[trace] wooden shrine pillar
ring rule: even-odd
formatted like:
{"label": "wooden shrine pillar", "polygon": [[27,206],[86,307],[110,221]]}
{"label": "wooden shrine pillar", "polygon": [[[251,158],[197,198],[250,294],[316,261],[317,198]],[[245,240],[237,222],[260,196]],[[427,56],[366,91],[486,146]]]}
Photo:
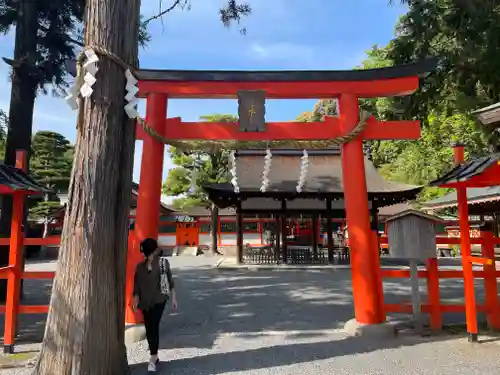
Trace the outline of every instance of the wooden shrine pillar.
{"label": "wooden shrine pillar", "polygon": [[[133,246],[129,246],[129,250],[127,258],[126,293],[126,324],[136,324],[142,322],[142,318],[139,314],[132,312],[132,299],[134,274],[137,263],[141,261],[142,257],[140,253],[140,242],[146,238],[158,238],[158,230],[160,214],[160,205],[164,155],[164,151],[165,147],[163,143],[146,134],[143,141],[140,179],[137,203],[135,230],[135,237]],[[146,112],[146,120],[149,126],[162,135],[166,121],[167,109],[167,97],[163,94],[149,94],[147,97]]]}
{"label": "wooden shrine pillar", "polygon": [[279,220],[278,225],[280,228],[280,241],[282,248],[283,263],[288,263],[288,252],[286,240],[286,235],[287,229],[286,231],[287,218],[286,211],[287,209],[286,200],[282,200],[281,203],[281,213],[279,216]]}
{"label": "wooden shrine pillar", "polygon": [[261,217],[261,215],[257,215],[258,220],[257,223],[257,230],[259,234],[260,241],[260,245],[264,245],[263,232],[264,228],[263,221]]}
{"label": "wooden shrine pillar", "polygon": [[[379,293],[382,289],[382,282],[378,266],[378,253],[375,248],[376,244],[371,239],[371,233],[363,148],[363,141],[360,136],[342,145],[342,166],[345,206],[348,225],[349,243],[350,247],[355,318],[358,323],[365,324],[377,324],[385,322],[385,313],[381,310]],[[345,134],[349,133],[359,121],[359,113],[358,98],[351,94],[342,94],[339,98],[339,114],[340,126]]]}
{"label": "wooden shrine pillar", "polygon": [[243,261],[243,234],[244,236],[243,229],[243,215],[241,205],[239,202],[236,208],[236,224],[237,238],[236,242],[237,252],[237,264],[241,264]]}
{"label": "wooden shrine pillar", "polygon": [[334,262],[334,248],[333,239],[332,226],[333,222],[332,217],[332,200],[327,198],[326,202],[327,208],[326,206],[327,223],[326,223],[328,251],[328,260],[329,264],[333,264]]}
{"label": "wooden shrine pillar", "polygon": [[219,215],[217,218],[217,243],[218,247],[221,247],[222,245],[221,225],[221,218]]}
{"label": "wooden shrine pillar", "polygon": [[320,216],[316,213],[313,213],[312,220],[312,240],[313,252],[316,252],[318,249],[318,221],[319,223],[318,216]]}
{"label": "wooden shrine pillar", "polygon": [[376,237],[375,236],[378,254],[381,255],[379,240],[379,226],[380,224],[378,216],[378,208],[376,204],[376,201],[372,199],[371,201],[372,205],[370,210],[371,220],[371,228],[374,233],[375,233]]}
{"label": "wooden shrine pillar", "polygon": [[[478,335],[477,318],[475,296],[474,285],[473,266],[469,259],[471,255],[471,245],[468,207],[466,186],[458,186],[456,187],[459,218],[461,256],[464,279],[465,308],[466,312],[466,319],[468,336],[468,340],[472,342],[478,341]],[[456,164],[464,163],[465,158],[463,144],[456,144],[454,148],[454,160]]]}
{"label": "wooden shrine pillar", "polygon": [[284,253],[282,252],[281,235],[281,228],[282,230],[281,223],[281,214],[277,214],[275,218],[275,253],[279,263],[280,258],[282,263],[285,263],[286,259],[283,258]]}

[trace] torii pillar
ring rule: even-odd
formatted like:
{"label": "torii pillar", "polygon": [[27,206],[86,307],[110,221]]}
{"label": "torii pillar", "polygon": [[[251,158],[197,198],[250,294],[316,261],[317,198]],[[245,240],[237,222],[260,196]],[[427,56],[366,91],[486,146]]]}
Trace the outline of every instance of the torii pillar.
{"label": "torii pillar", "polygon": [[[349,241],[351,256],[352,279],[355,319],[347,322],[345,327],[347,332],[355,335],[386,332],[394,331],[392,327],[381,324],[386,320],[383,306],[382,281],[380,274],[380,268],[379,253],[371,232],[363,146],[363,138],[360,136],[342,145],[341,157],[345,207],[348,226]],[[348,133],[359,123],[359,111],[358,98],[351,94],[342,94],[339,98],[339,120],[343,132]]]}
{"label": "torii pillar", "polygon": [[[135,233],[134,238],[130,240],[127,259],[126,294],[126,324],[137,324],[142,322],[142,317],[140,313],[134,313],[132,309],[132,298],[135,268],[142,258],[140,251],[140,242],[147,237],[158,239],[158,230],[160,215],[160,207],[164,154],[164,144],[143,132],[139,138],[143,140],[140,179],[136,212]],[[146,113],[146,120],[149,126],[154,129],[157,133],[162,134],[166,123],[167,107],[167,96],[163,94],[152,93],[147,96]]]}

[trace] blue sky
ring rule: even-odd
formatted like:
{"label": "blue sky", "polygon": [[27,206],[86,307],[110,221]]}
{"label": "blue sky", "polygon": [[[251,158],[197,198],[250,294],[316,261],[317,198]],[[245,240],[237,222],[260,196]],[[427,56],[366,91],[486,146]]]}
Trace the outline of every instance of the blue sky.
{"label": "blue sky", "polygon": [[[254,13],[241,24],[247,28],[247,34],[242,36],[237,25],[229,29],[222,26],[218,17],[218,9],[226,0],[191,0],[192,6],[190,10],[177,10],[165,16],[163,21],[154,21],[150,26],[152,41],[147,48],[140,51],[140,66],[144,68],[173,69],[306,69],[351,69],[364,59],[365,51],[375,44],[384,45],[391,39],[397,19],[406,10],[396,2],[390,7],[387,0],[249,0]],[[76,114],[70,110],[62,98],[54,98],[49,95],[37,98],[34,119],[34,132],[41,130],[51,130],[61,133],[74,143],[76,135],[75,128]],[[236,100],[170,100],[168,108],[168,117],[181,116],[184,121],[195,121],[202,115],[217,113],[236,113]],[[267,105],[266,116],[269,121],[283,121],[293,119],[302,112],[310,110],[315,102],[310,100],[270,100]],[[7,111],[10,98],[9,68],[0,59],[0,85],[5,88],[0,91],[0,108]],[[12,33],[6,36],[0,36],[0,57],[12,57],[14,40]],[[160,0],[143,0],[143,13],[147,18],[158,10]],[[139,177],[142,142],[136,142],[134,173],[134,180],[138,181]],[[164,178],[172,165],[166,154]],[[144,102],[139,107],[144,114]]]}

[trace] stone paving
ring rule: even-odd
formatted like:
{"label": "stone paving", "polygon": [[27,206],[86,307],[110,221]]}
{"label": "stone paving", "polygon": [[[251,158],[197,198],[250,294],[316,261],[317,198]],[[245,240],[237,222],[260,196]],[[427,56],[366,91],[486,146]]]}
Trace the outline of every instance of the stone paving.
{"label": "stone paving", "polygon": [[[350,274],[345,270],[279,270],[215,270],[201,266],[194,268],[176,267],[180,310],[167,315],[163,321],[160,357],[164,362],[159,369],[159,373],[172,375],[251,374],[371,374],[430,374],[451,375],[467,373],[474,374],[497,374],[500,365],[499,346],[495,336],[478,345],[468,344],[461,334],[455,336],[443,335],[423,338],[403,333],[397,338],[380,342],[346,337],[341,329],[345,321],[352,318],[352,304]],[[146,373],[147,345],[143,342],[129,347],[129,359],[134,375]],[[409,298],[409,283],[401,280],[385,283],[387,303],[395,302]],[[445,280],[442,284],[444,299],[457,301],[464,292],[459,281]],[[445,316],[446,321],[463,321],[463,316]]]}
{"label": "stone paving", "polygon": [[[399,375],[403,373],[447,375],[469,374],[496,375],[500,366],[500,337],[482,336],[482,344],[468,344],[462,335],[441,335],[421,338],[406,332],[394,339],[375,342],[364,339],[346,337],[341,329],[345,321],[351,318],[353,313],[351,292],[350,271],[343,269],[313,270],[218,270],[211,266],[219,259],[215,257],[173,257],[171,261],[177,281],[180,308],[177,312],[167,311],[163,321],[159,356],[163,362],[157,373],[170,375],[255,374],[370,374]],[[127,347],[132,375],[146,374],[147,343],[141,342]],[[21,323],[21,342],[37,342],[43,333],[43,319],[26,315]],[[384,283],[387,303],[409,300],[409,282],[405,280],[393,280]],[[458,301],[463,294],[463,285],[457,280],[441,280],[441,289],[445,302]],[[51,284],[27,285],[28,300],[39,299],[43,303]],[[29,368],[0,370],[0,375],[29,375]],[[465,321],[463,316],[452,314],[445,317],[446,321]],[[33,346],[21,344],[19,350],[33,350]],[[480,293],[482,281],[478,280],[476,291]],[[46,269],[52,265],[34,265]],[[395,315],[391,319],[402,318]]]}

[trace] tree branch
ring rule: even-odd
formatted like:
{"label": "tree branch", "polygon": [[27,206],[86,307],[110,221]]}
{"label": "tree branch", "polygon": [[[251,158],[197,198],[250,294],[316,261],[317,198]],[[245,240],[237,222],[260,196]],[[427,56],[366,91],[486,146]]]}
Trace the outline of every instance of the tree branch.
{"label": "tree branch", "polygon": [[[84,47],[84,44],[76,39],[73,38],[67,34],[66,33],[66,37],[68,41],[80,47]],[[49,28],[44,25],[39,24],[40,29],[41,29],[46,32],[50,31],[49,30]]]}
{"label": "tree branch", "polygon": [[159,13],[145,20],[143,23],[145,25],[149,24],[152,21],[160,18],[166,14],[170,12],[178,6],[180,6],[182,1],[184,3],[183,5],[187,4],[189,0],[175,0],[173,4],[168,8],[164,10],[162,10],[162,1],[160,1],[160,9]]}

